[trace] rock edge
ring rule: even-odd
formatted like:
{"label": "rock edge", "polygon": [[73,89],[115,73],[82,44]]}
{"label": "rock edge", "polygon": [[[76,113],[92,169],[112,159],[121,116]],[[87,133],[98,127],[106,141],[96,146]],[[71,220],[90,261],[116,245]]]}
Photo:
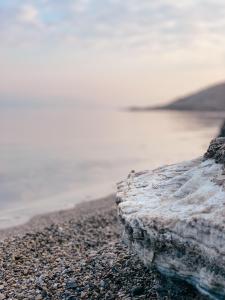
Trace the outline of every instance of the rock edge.
{"label": "rock edge", "polygon": [[224,173],[225,139],[220,138],[212,141],[207,152],[204,156],[194,160],[139,173],[132,172],[127,179],[118,184],[117,196],[118,212],[124,231],[123,238],[146,265],[156,267],[163,275],[184,280],[197,288],[200,292],[209,296],[213,299],[225,299],[225,293],[225,177]]}

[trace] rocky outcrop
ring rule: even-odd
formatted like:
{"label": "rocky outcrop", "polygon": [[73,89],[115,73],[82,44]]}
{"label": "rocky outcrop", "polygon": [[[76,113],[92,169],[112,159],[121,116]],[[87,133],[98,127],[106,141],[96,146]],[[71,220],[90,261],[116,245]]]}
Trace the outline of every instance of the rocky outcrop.
{"label": "rocky outcrop", "polygon": [[225,137],[225,119],[220,129],[220,131],[218,137]]}
{"label": "rocky outcrop", "polygon": [[139,173],[131,172],[127,179],[118,184],[117,200],[118,206],[118,213],[124,228],[124,239],[147,266],[154,266],[164,275],[184,280],[196,287],[199,291],[209,296],[213,299],[225,299],[225,177],[224,173],[225,151],[225,137],[213,140],[207,152],[204,156],[194,160],[174,165],[165,166],[152,171],[146,171]]}

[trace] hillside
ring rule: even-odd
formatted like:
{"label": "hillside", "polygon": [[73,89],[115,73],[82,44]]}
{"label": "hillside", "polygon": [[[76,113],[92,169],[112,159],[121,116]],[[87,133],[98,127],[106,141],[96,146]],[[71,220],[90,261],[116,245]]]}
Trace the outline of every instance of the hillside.
{"label": "hillside", "polygon": [[151,107],[131,107],[130,110],[135,111],[157,110],[165,109],[174,110],[178,110],[201,111],[225,111],[225,83],[221,83],[201,90],[176,100],[175,101],[163,106]]}
{"label": "hillside", "polygon": [[223,84],[218,84],[204,89],[197,92],[189,95],[186,97],[181,98],[163,107],[163,108],[179,110],[207,110],[205,111],[214,110],[214,111],[221,110],[225,110],[225,83],[221,83]]}

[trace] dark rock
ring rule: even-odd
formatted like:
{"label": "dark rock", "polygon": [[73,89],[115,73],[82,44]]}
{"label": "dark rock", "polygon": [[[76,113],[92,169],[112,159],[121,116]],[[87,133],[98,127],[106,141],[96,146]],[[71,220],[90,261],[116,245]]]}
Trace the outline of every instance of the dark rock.
{"label": "dark rock", "polygon": [[78,300],[75,296],[71,295],[72,296],[69,296],[65,299],[68,300]]}
{"label": "dark rock", "polygon": [[215,159],[216,163],[220,163],[224,164],[225,162],[225,137],[219,137],[212,140],[207,151],[204,155],[204,158],[207,159]]}
{"label": "dark rock", "polygon": [[225,119],[221,127],[220,132],[218,136],[219,137],[225,137]]}
{"label": "dark rock", "polygon": [[143,286],[137,286],[133,288],[131,293],[133,297],[134,296],[138,296],[143,294],[145,290]]}

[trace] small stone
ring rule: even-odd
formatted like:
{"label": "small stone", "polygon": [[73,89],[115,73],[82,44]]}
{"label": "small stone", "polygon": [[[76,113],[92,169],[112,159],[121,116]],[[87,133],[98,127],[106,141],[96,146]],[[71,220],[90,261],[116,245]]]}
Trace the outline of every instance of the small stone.
{"label": "small stone", "polygon": [[83,291],[81,294],[81,298],[82,298],[86,297],[87,293]]}
{"label": "small stone", "polygon": [[0,300],[2,300],[6,299],[6,296],[4,294],[0,293]]}
{"label": "small stone", "polygon": [[132,291],[132,296],[138,296],[143,294],[144,293],[144,289],[143,286],[137,286],[133,288]]}
{"label": "small stone", "polygon": [[100,287],[104,289],[106,286],[106,284],[104,280],[101,280],[100,283]]}
{"label": "small stone", "polygon": [[74,296],[72,295],[68,297],[67,296],[66,300],[76,300],[78,299]]}
{"label": "small stone", "polygon": [[76,285],[75,281],[70,281],[66,283],[66,288],[69,289],[76,289],[77,287],[77,283]]}
{"label": "small stone", "polygon": [[37,295],[35,298],[35,300],[42,300],[43,299],[41,295]]}

